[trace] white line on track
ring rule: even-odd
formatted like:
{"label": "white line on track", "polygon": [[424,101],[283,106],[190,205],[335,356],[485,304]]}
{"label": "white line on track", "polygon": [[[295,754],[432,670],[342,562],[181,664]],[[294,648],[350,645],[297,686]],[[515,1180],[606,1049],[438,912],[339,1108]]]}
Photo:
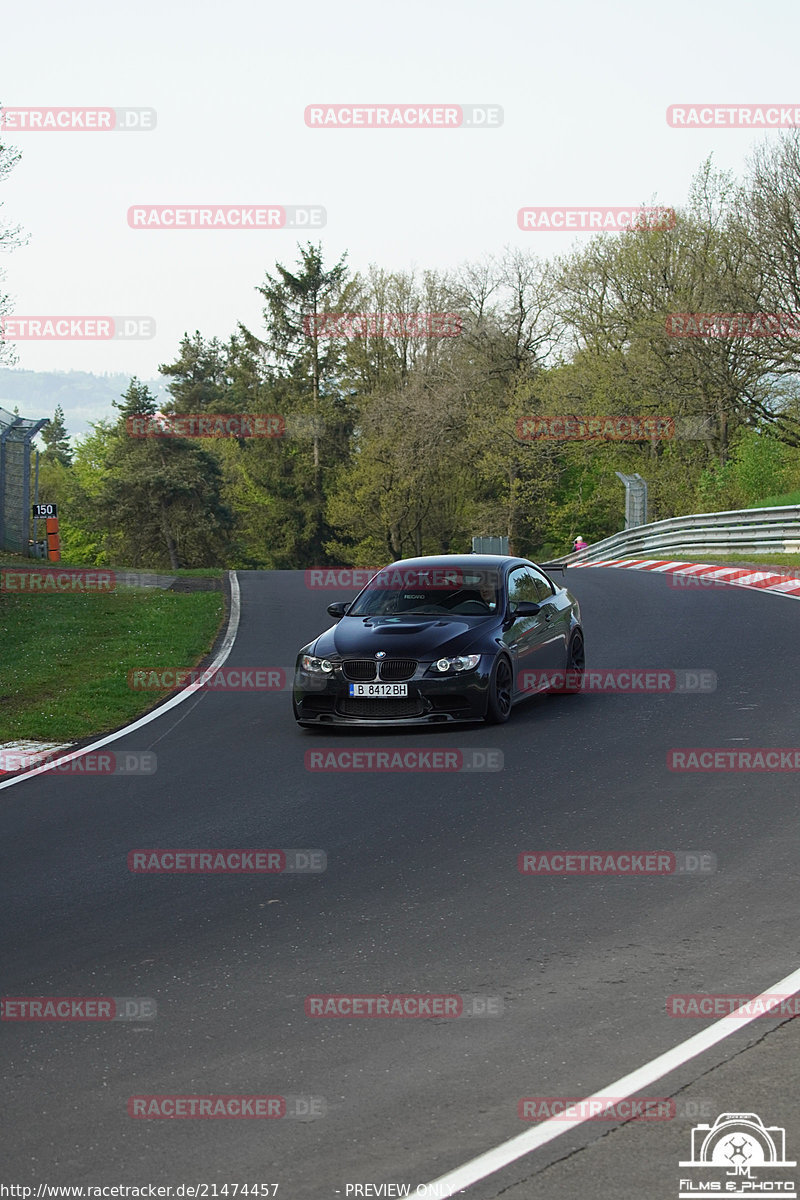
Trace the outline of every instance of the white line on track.
{"label": "white line on track", "polygon": [[[180,691],[161,705],[130,724],[89,745],[62,756],[57,759],[0,783],[0,790],[11,787],[29,778],[46,772],[74,759],[90,753],[138,729],[159,718],[171,709],[189,699],[191,695],[202,687],[203,682],[202,677],[195,682]],[[224,664],[232,649],[237,635],[241,609],[240,590],[236,573],[229,572],[231,592],[231,609],[228,625],[223,642],[216,657],[210,665],[204,670],[203,674],[216,670]]]}
{"label": "white line on track", "polygon": [[[569,1112],[577,1110],[574,1105],[558,1117],[549,1118],[530,1130],[516,1136],[426,1185],[432,1195],[451,1195],[483,1179],[591,1119],[585,1116],[566,1117]],[[596,1112],[604,1111],[617,1101],[634,1095],[742,1028],[761,1014],[756,1013],[741,1018],[733,1014],[720,1020],[634,1071],[581,1101],[583,1105],[590,1101],[597,1101],[601,1106]],[[766,1010],[778,1006],[782,1000],[800,990],[800,967],[757,997]],[[747,1002],[757,1008],[756,999]]]}

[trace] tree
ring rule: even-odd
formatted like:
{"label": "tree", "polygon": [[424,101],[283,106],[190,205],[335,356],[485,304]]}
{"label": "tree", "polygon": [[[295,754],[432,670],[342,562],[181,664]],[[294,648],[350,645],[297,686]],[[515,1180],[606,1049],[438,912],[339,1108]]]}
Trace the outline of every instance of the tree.
{"label": "tree", "polygon": [[39,435],[44,442],[46,447],[41,456],[41,462],[57,462],[66,467],[71,466],[73,455],[66,429],[63,410],[60,405],[56,406],[53,419],[48,425],[44,426]]}
{"label": "tree", "polygon": [[300,394],[311,393],[306,407],[314,419],[312,438],[315,492],[321,497],[320,461],[321,425],[340,416],[336,400],[335,379],[342,355],[342,348],[336,338],[319,338],[318,317],[333,307],[346,307],[354,291],[347,284],[346,253],[329,271],[324,269],[321,246],[308,245],[300,248],[299,269],[295,274],[276,262],[277,278],[267,273],[264,285],[256,288],[268,303],[263,315],[268,329],[264,343],[278,364],[287,365]]}
{"label": "tree", "polygon": [[761,419],[770,388],[769,370],[749,339],[710,336],[674,336],[673,315],[746,311],[760,300],[761,281],[735,219],[736,191],[731,177],[713,170],[709,159],[695,177],[688,206],[678,211],[675,227],[669,230],[640,229],[619,235],[594,237],[585,248],[559,262],[560,311],[571,331],[574,354],[582,351],[586,365],[594,361],[602,374],[614,363],[627,395],[638,398],[634,412],[693,418],[707,430],[708,451],[724,464],[731,436],[740,425]]}
{"label": "tree", "polygon": [[172,398],[171,402],[164,406],[165,411],[181,414],[225,411],[225,401],[230,385],[228,348],[216,338],[205,341],[198,330],[191,339],[186,333],[180,343],[180,352],[175,362],[159,365],[159,372],[172,380],[167,386]]}
{"label": "tree", "polygon": [[325,545],[333,534],[325,518],[325,500],[339,470],[347,463],[351,450],[354,407],[341,379],[343,348],[339,339],[320,336],[318,317],[325,312],[347,309],[355,295],[343,258],[329,270],[324,267],[321,247],[309,244],[301,251],[295,273],[278,263],[275,277],[267,273],[264,285],[256,288],[267,302],[264,310],[265,334],[261,339],[241,325],[232,348],[232,377],[239,394],[243,385],[257,389],[260,411],[278,412],[285,420],[286,434],[283,438],[255,440],[242,445],[233,465],[242,499],[258,498],[248,525],[248,539],[252,547],[255,528],[269,566],[297,567],[326,561]]}
{"label": "tree", "polygon": [[372,264],[365,278],[358,274],[351,282],[351,300],[368,319],[364,321],[361,329],[354,328],[344,341],[342,383],[345,390],[355,396],[360,408],[372,394],[386,393],[401,388],[414,376],[443,377],[453,340],[452,336],[440,336],[440,330],[426,333],[424,324],[419,324],[419,317],[448,312],[452,307],[452,289],[447,275],[433,270],[425,271],[419,280],[414,271],[389,272]]}
{"label": "tree", "polygon": [[[472,499],[474,494],[474,471],[463,451],[463,408],[458,395],[445,385],[414,376],[406,386],[384,395],[373,396],[360,418],[357,447],[350,468],[343,472],[327,506],[330,522],[350,544],[350,553],[364,565],[429,552],[468,548]],[[333,540],[327,549],[341,560],[348,552],[347,542]]]}
{"label": "tree", "polygon": [[800,447],[800,271],[800,130],[780,133],[777,141],[764,141],[751,156],[745,181],[739,192],[737,208],[737,229],[745,241],[754,273],[760,281],[757,311],[788,316],[790,324],[776,335],[750,339],[751,353],[759,358],[773,385],[758,407],[758,414],[766,427],[788,445]]}
{"label": "tree", "polygon": [[104,513],[100,499],[108,472],[106,464],[118,434],[111,422],[104,420],[91,425],[92,432],[78,439],[71,467],[57,460],[46,461],[42,456],[39,477],[39,498],[42,503],[58,504],[62,555],[65,561],[107,567],[112,561],[108,549],[109,538],[104,526]]}
{"label": "tree", "polygon": [[698,494],[703,511],[716,511],[748,507],[800,484],[800,465],[791,448],[777,438],[766,432],[753,429],[742,429],[736,437],[729,459],[722,468],[713,462],[701,475],[698,485]]}
{"label": "tree", "polygon": [[168,566],[172,568],[217,565],[225,562],[233,519],[222,499],[222,474],[215,456],[182,438],[133,437],[128,435],[127,420],[135,416],[153,416],[157,410],[156,398],[134,376],[121,402],[113,402],[121,412],[105,462],[102,485],[94,501],[95,519],[106,532],[107,550],[113,560],[137,567]]}
{"label": "tree", "polygon": [[[24,240],[20,227],[8,224],[4,221],[0,221],[0,250],[7,251],[23,244]],[[21,158],[21,152],[5,144],[0,139],[0,182],[6,179]],[[9,364],[16,361],[16,353],[2,338],[2,325],[0,321],[0,362]],[[0,291],[0,318],[10,312],[10,297]],[[5,278],[5,272],[0,270],[0,284]]]}
{"label": "tree", "polygon": [[462,396],[463,426],[461,455],[472,467],[473,477],[471,514],[475,532],[505,534],[515,552],[527,552],[547,539],[548,506],[546,499],[557,478],[557,458],[551,447],[524,445],[516,436],[516,419],[530,411],[531,387],[545,372],[545,361],[552,355],[564,330],[556,309],[553,275],[531,252],[507,249],[500,260],[490,258],[478,264],[467,264],[458,271],[452,285],[452,306],[461,316],[462,332],[453,342],[447,363],[452,385]]}
{"label": "tree", "polygon": [[739,218],[749,237],[750,247],[757,256],[763,272],[765,297],[775,306],[775,311],[800,312],[800,130],[780,133],[777,141],[768,140],[761,143],[750,157],[748,175],[740,194]]}

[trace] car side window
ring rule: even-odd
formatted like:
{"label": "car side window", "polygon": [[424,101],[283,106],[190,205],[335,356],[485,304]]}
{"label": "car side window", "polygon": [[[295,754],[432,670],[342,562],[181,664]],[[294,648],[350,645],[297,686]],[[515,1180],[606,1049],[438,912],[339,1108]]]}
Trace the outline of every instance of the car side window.
{"label": "car side window", "polygon": [[537,589],[537,594],[536,598],[539,602],[543,602],[552,598],[555,593],[555,589],[549,580],[538,571],[532,573]]}
{"label": "car side window", "polygon": [[513,609],[521,600],[539,602],[539,593],[536,579],[528,568],[522,567],[513,569],[509,576],[508,587],[509,604]]}

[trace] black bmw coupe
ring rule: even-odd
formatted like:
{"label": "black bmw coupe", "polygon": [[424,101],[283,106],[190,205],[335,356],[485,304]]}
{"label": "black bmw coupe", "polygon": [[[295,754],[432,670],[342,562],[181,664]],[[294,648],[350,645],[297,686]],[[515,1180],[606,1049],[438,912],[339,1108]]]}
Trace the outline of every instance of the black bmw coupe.
{"label": "black bmw coupe", "polygon": [[584,669],[584,641],[578,602],[565,588],[556,586],[541,567],[518,557],[470,554],[420,557],[396,562],[378,572],[351,603],[330,603],[327,611],[338,622],[300,650],[296,664],[293,692],[293,713],[301,726],[338,725],[366,726],[487,721],[494,724],[507,721],[514,703],[535,693],[551,689],[553,678],[563,679],[567,670],[573,677]]}

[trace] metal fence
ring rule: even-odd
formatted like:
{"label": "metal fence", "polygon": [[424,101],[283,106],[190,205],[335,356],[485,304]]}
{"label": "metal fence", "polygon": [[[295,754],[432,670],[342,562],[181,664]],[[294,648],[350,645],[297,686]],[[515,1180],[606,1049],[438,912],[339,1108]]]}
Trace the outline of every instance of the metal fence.
{"label": "metal fence", "polygon": [[706,555],[725,553],[761,554],[768,553],[800,553],[800,504],[759,509],[737,510],[706,514],[696,514],[663,520],[621,532],[581,550],[555,560],[569,565],[618,558],[684,555]]}
{"label": "metal fence", "polygon": [[25,555],[29,553],[31,510],[30,476],[31,472],[31,443],[34,436],[50,420],[44,419],[36,421],[19,417],[0,407],[0,548]]}

